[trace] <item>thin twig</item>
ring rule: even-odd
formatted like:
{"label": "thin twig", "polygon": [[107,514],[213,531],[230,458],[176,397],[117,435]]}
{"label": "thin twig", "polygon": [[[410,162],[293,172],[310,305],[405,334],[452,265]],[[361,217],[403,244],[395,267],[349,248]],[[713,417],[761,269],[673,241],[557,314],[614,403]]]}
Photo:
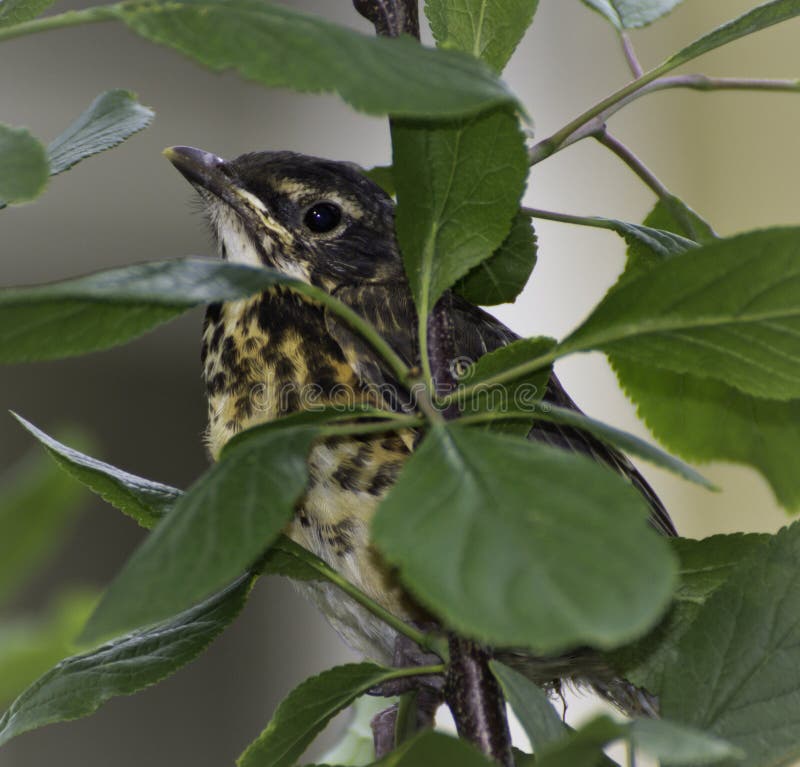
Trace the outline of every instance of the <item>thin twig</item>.
{"label": "thin twig", "polygon": [[615,222],[611,219],[595,216],[580,216],[571,214],[567,214],[530,207],[520,207],[521,213],[532,218],[589,227],[616,231]]}
{"label": "thin twig", "polygon": [[653,92],[670,89],[683,88],[704,91],[727,90],[800,93],[800,80],[793,79],[714,78],[699,74],[692,74],[664,77],[653,77],[654,73],[669,71],[663,64],[662,66],[643,75],[589,109],[548,138],[539,142],[529,150],[529,163],[533,165],[585,138],[595,135],[603,129],[608,119],[631,102]]}
{"label": "thin twig", "polygon": [[607,130],[595,135],[596,140],[608,148],[628,165],[645,184],[660,198],[669,197],[671,193],[647,166],[625,145],[614,137]]}
{"label": "thin twig", "polygon": [[661,78],[642,88],[643,94],[660,90],[676,88],[684,88],[705,91],[728,90],[778,92],[789,92],[800,93],[800,79],[739,78],[729,77],[711,77],[701,74],[688,74]]}
{"label": "thin twig", "polygon": [[625,56],[634,78],[639,79],[643,74],[643,69],[636,54],[631,40],[627,32],[623,30],[619,35]]}
{"label": "thin twig", "polygon": [[667,207],[683,230],[685,235],[696,241],[700,236],[684,204],[674,195],[667,188],[649,168],[624,144],[612,136],[609,131],[605,130],[596,134],[595,138],[621,159],[658,197]]}

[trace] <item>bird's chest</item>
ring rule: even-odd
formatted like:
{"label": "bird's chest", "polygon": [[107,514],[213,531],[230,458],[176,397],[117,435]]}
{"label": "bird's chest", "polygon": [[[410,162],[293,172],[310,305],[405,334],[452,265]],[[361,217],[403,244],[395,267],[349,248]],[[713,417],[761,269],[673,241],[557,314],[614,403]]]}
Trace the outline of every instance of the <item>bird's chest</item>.
{"label": "bird's chest", "polygon": [[[269,294],[210,308],[206,320],[202,353],[209,412],[207,443],[214,459],[227,441],[241,430],[301,410],[332,403],[352,405],[371,401],[335,341],[328,335],[321,311],[292,295]],[[414,612],[392,574],[369,544],[369,524],[378,504],[393,483],[411,450],[411,434],[389,434],[329,438],[313,444],[308,460],[309,482],[296,514],[285,532],[294,540],[317,555],[370,596],[399,615],[410,615]],[[356,634],[363,635],[370,618],[354,605],[343,611],[340,594],[315,585],[311,595],[352,645]],[[374,646],[385,644],[385,638],[377,635],[370,640]]]}

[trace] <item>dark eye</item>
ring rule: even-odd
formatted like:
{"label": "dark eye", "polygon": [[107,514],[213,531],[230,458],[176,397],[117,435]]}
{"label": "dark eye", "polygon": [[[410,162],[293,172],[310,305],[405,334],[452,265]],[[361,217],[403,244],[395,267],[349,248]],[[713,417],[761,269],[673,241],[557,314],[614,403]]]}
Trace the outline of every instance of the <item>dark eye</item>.
{"label": "dark eye", "polygon": [[342,213],[340,208],[335,204],[328,202],[320,202],[315,204],[306,212],[304,220],[305,225],[314,233],[325,233],[331,231],[338,226],[342,218]]}

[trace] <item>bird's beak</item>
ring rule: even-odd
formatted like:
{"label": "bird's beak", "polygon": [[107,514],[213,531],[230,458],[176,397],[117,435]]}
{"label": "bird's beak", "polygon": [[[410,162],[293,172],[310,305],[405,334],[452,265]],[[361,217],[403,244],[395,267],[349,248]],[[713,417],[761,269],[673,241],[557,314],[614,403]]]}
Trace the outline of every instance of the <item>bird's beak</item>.
{"label": "bird's beak", "polygon": [[201,192],[208,192],[229,205],[246,223],[255,228],[261,227],[274,228],[270,221],[270,217],[263,202],[245,189],[230,164],[220,157],[200,149],[186,146],[176,146],[163,149],[163,154],[190,183]]}
{"label": "bird's beak", "polygon": [[206,190],[226,201],[232,189],[235,185],[232,178],[226,171],[226,164],[223,159],[215,155],[196,148],[185,146],[174,146],[163,149],[163,154],[192,185]]}
{"label": "bird's beak", "polygon": [[237,214],[245,226],[253,233],[268,232],[282,241],[289,237],[288,232],[275,221],[264,203],[257,197],[246,189],[229,163],[214,154],[193,147],[175,146],[164,149],[163,154],[176,168],[201,194],[207,204],[211,202],[207,192],[225,203]]}

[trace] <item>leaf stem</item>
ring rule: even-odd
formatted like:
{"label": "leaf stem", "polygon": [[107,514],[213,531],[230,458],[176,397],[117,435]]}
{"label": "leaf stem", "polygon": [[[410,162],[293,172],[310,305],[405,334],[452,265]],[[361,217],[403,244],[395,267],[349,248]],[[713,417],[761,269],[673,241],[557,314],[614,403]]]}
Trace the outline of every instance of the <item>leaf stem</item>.
{"label": "leaf stem", "polygon": [[339,424],[335,423],[322,427],[320,431],[320,436],[325,437],[358,434],[378,433],[407,428],[418,428],[425,425],[426,419],[412,416],[390,417],[382,421],[365,423],[361,422]]}
{"label": "leaf stem", "polygon": [[85,24],[114,20],[118,18],[118,13],[119,4],[105,6],[96,6],[84,9],[69,11],[59,14],[39,18],[5,27],[0,29],[0,41],[16,38],[36,33]]}
{"label": "leaf stem", "polygon": [[559,347],[556,347],[549,352],[526,362],[507,369],[473,384],[460,387],[453,392],[441,398],[441,404],[449,405],[472,395],[475,391],[512,381],[536,371],[551,364],[560,356]]}
{"label": "leaf stem", "polygon": [[619,34],[620,40],[625,56],[634,78],[640,78],[643,74],[643,69],[636,54],[631,40],[628,34],[625,30],[621,30]]}
{"label": "leaf stem", "polygon": [[684,204],[674,195],[667,188],[658,178],[627,146],[613,136],[605,129],[594,134],[597,141],[606,147],[616,155],[648,186],[665,205],[683,230],[684,234],[694,240],[698,240],[700,235],[693,223]]}
{"label": "leaf stem", "polygon": [[536,208],[526,207],[521,207],[521,213],[530,217],[544,220],[548,220],[563,223],[615,231],[615,224],[613,220],[602,217],[594,216],[581,216],[550,211]]}
{"label": "leaf stem", "polygon": [[279,548],[290,555],[302,561],[349,596],[356,602],[401,634],[406,636],[424,649],[435,653],[445,661],[449,660],[449,653],[447,641],[442,637],[427,634],[402,620],[379,604],[350,582],[320,558],[307,551],[292,541],[286,544],[278,542]]}
{"label": "leaf stem", "polygon": [[507,420],[528,420],[532,421],[539,417],[540,408],[538,403],[532,407],[530,411],[491,411],[462,416],[459,419],[459,425],[483,424]]}
{"label": "leaf stem", "polygon": [[637,763],[635,747],[630,733],[625,739],[626,749],[627,767],[636,767]]}
{"label": "leaf stem", "polygon": [[670,192],[648,167],[623,143],[611,135],[606,129],[595,135],[596,140],[615,154],[636,173],[639,178],[661,199],[671,196]]}
{"label": "leaf stem", "polygon": [[443,664],[437,664],[426,666],[412,666],[397,668],[386,674],[386,679],[395,679],[407,677],[411,677],[433,675],[439,675],[445,673],[447,667]]}
{"label": "leaf stem", "polygon": [[286,286],[295,292],[306,296],[320,303],[346,322],[364,338],[379,354],[402,383],[408,386],[412,383],[411,370],[372,324],[351,308],[329,293],[316,286],[298,282],[292,282]]}

